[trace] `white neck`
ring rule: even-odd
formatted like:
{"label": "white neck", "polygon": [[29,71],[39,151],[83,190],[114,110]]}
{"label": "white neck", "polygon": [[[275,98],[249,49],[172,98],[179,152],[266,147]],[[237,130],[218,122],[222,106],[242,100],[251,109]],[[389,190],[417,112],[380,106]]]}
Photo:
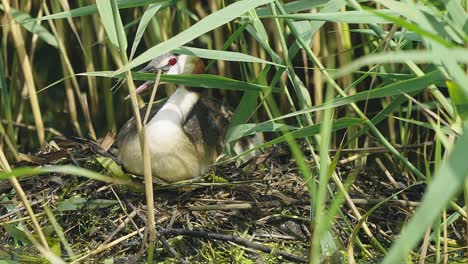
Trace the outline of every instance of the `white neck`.
{"label": "white neck", "polygon": [[179,86],[174,93],[170,96],[168,100],[158,112],[150,122],[151,123],[161,121],[165,122],[166,121],[170,122],[176,125],[180,126],[184,124],[190,112],[197,102],[200,96],[199,93],[187,90],[184,86]]}

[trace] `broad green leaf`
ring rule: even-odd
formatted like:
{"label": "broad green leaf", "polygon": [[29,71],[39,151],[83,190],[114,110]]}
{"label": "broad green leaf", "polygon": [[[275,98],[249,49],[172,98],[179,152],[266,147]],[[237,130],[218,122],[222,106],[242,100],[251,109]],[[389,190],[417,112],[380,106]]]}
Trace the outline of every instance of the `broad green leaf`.
{"label": "broad green leaf", "polygon": [[22,177],[31,176],[50,173],[54,172],[57,173],[69,174],[73,175],[86,177],[91,179],[105,182],[109,183],[120,184],[129,184],[131,181],[112,178],[87,169],[69,165],[64,165],[62,166],[54,166],[34,167],[36,168],[28,167],[20,167],[15,169],[11,171],[6,171],[0,172],[0,180],[5,180],[13,176],[18,177]]}
{"label": "broad green leaf", "polygon": [[464,121],[468,120],[468,96],[463,92],[462,88],[455,83],[451,81],[446,81],[451,100],[454,105],[454,107],[456,111]]}
{"label": "broad green leaf", "polygon": [[23,230],[19,229],[16,224],[14,224],[6,223],[4,226],[5,229],[8,234],[13,238],[18,241],[20,241],[26,244],[28,244],[30,243],[29,239]]}
{"label": "broad green leaf", "polygon": [[[461,3],[461,1],[455,0],[448,0],[450,1],[446,1],[446,9],[447,11],[446,18],[449,22],[448,23],[451,27],[455,28],[457,32],[461,35],[465,34],[466,35],[468,30],[466,26],[468,23],[468,15]],[[466,36],[465,37],[466,40]]]}
{"label": "broad green leaf", "polygon": [[440,63],[443,57],[450,58],[459,63],[468,64],[468,49],[462,48],[453,48],[451,49],[446,49],[444,53],[438,52],[431,50],[398,51],[379,53],[360,58],[343,67],[332,76],[335,78],[339,78],[361,68],[361,67],[373,64],[396,63],[404,63],[407,61],[411,61],[415,63],[432,63],[436,64]]}
{"label": "broad green leaf", "polygon": [[96,159],[101,165],[104,168],[109,172],[110,172],[113,177],[128,180],[129,178],[129,176],[123,172],[120,166],[114,161],[110,158],[99,156],[100,157],[96,157]]}
{"label": "broad green leaf", "polygon": [[[346,0],[330,0],[326,5],[321,8],[319,12],[322,13],[333,13],[337,12],[346,6],[347,2]],[[324,25],[326,21],[310,21],[311,31],[312,35],[319,31],[320,28]]]}
{"label": "broad green leaf", "polygon": [[[408,31],[395,31],[392,36],[391,34],[392,39],[397,40],[403,40],[416,41],[418,42],[422,40],[421,36],[418,34],[414,32]],[[349,31],[368,35],[369,35],[381,38],[385,38],[388,34],[390,32],[385,32],[380,36],[374,31],[370,29],[352,29]]]}
{"label": "broad green leaf", "polygon": [[252,9],[264,4],[272,2],[274,0],[241,0],[243,1],[238,1],[218,11],[207,16],[186,30],[166,41],[154,46],[114,73],[118,74],[126,71],[153,59],[159,56],[183,45],[208,32],[237,18]]}
{"label": "broad green leaf", "polygon": [[[319,134],[321,127],[321,123],[313,125],[298,129],[285,135],[278,137],[257,147],[258,148],[262,148],[270,146],[286,141],[288,137],[292,136],[294,138],[303,138],[308,137]],[[360,125],[364,123],[364,120],[359,118],[343,118],[337,120],[333,122],[332,131],[335,131],[354,126]],[[258,125],[261,126],[262,124]]]}
{"label": "broad green leaf", "polygon": [[[230,90],[255,91],[262,91],[262,89],[272,89],[273,92],[281,92],[280,88],[272,88],[257,84],[249,83],[216,75],[204,74],[179,74],[177,75],[161,75],[161,82],[166,82],[193,87],[210,88]],[[98,72],[91,72],[76,74],[82,76],[112,77],[113,78],[124,78],[123,73],[116,76],[109,76],[114,72],[104,71]],[[155,80],[155,74],[149,73],[132,72],[133,80],[141,80],[150,81]]]}
{"label": "broad green leaf", "polygon": [[248,13],[249,21],[250,19],[250,24],[255,30],[257,34],[258,38],[260,38],[262,42],[269,43],[269,37],[267,31],[264,26],[264,25],[256,13],[255,10],[250,10]]}
{"label": "broad green leaf", "polygon": [[89,200],[86,204],[87,208],[91,210],[108,208],[119,204],[120,203],[116,200],[104,199],[92,199],[94,200]]}
{"label": "broad green leaf", "polygon": [[447,40],[446,40],[444,35],[441,36],[435,32],[430,31],[426,30],[413,22],[397,17],[391,16],[384,13],[383,14],[380,10],[378,11],[373,11],[376,15],[388,20],[407,29],[416,33],[417,33],[424,38],[429,39],[447,47],[453,47],[456,45],[451,42]]}
{"label": "broad green leaf", "polygon": [[[247,123],[253,117],[254,117],[257,110],[257,104],[260,93],[259,91],[246,91],[243,95],[230,121],[227,134],[225,137],[229,137],[229,131],[234,127],[238,125]],[[259,83],[265,84],[265,80],[266,75],[271,67],[272,66],[266,66],[260,73],[257,77],[255,83]],[[232,149],[228,147],[229,153],[233,153]],[[228,146],[233,147],[231,144]]]}
{"label": "broad green leaf", "polygon": [[153,17],[163,5],[162,3],[158,3],[156,4],[152,4],[148,6],[143,15],[138,26],[132,46],[130,55],[129,59],[131,60],[133,57],[143,35],[147,27],[147,26]]}
{"label": "broad green leaf", "polygon": [[[20,11],[16,9],[11,8],[11,15],[15,21],[21,25],[28,31],[36,35],[41,39],[50,45],[57,48],[58,46],[57,40],[56,40],[55,36],[51,33],[43,26],[34,21],[29,14]],[[0,4],[0,9],[4,11],[3,5]]]}
{"label": "broad green leaf", "polygon": [[466,151],[468,148],[468,127],[465,127],[462,135],[453,146],[452,152],[444,162],[442,166],[435,174],[425,193],[421,204],[413,216],[404,228],[390,250],[388,254],[384,259],[383,264],[402,263],[411,250],[417,246],[427,228],[433,224],[436,219],[446,207],[454,195],[464,186],[468,173],[468,162],[466,162]]}
{"label": "broad green leaf", "polygon": [[[77,17],[90,15],[98,12],[98,9],[96,5],[90,5],[88,6],[82,7],[46,16],[33,20],[40,20],[59,19]],[[119,9],[131,8],[135,7],[144,6],[150,4],[161,3],[164,7],[172,4],[174,0],[121,0],[117,2]]]}
{"label": "broad green leaf", "polygon": [[217,50],[211,50],[198,48],[188,47],[182,46],[171,51],[178,54],[192,55],[203,58],[217,60],[234,61],[241,62],[260,63],[274,65],[280,67],[284,67],[283,65],[274,63],[269,61],[265,60],[246,54],[238,52],[225,51]]}
{"label": "broad green leaf", "polygon": [[[299,14],[281,15],[274,16],[270,15],[260,17],[262,18],[280,18],[298,20],[306,20],[321,21],[336,22],[353,24],[374,23],[391,23],[391,21],[380,16],[378,16],[374,13],[370,11],[348,11],[346,12],[341,12],[319,13],[303,13]],[[398,14],[391,10],[381,10],[380,13],[385,14],[391,16],[397,16]]]}
{"label": "broad green leaf", "polygon": [[87,201],[87,199],[83,197],[72,197],[63,201],[58,204],[57,209],[59,211],[74,211],[79,210],[84,206]]}
{"label": "broad green leaf", "polygon": [[297,130],[298,128],[296,127],[274,122],[264,122],[266,123],[258,124],[250,123],[246,124],[242,124],[232,127],[227,133],[226,138],[226,142],[231,142],[246,136],[252,135],[257,133],[272,132],[277,132],[281,130]]}
{"label": "broad green leaf", "polygon": [[[109,38],[113,45],[119,48],[122,50],[126,50],[127,46],[127,42],[125,32],[122,25],[120,16],[119,12],[114,13],[112,7],[111,2],[116,0],[97,0],[96,2],[99,14],[103,25]],[[122,31],[124,38],[124,47],[119,47],[119,43],[117,35],[117,30]]]}
{"label": "broad green leaf", "polygon": [[[440,21],[441,16],[431,10],[430,5],[426,5],[419,3],[414,3],[410,1],[377,0],[379,3],[398,13],[398,15],[394,16],[392,20],[399,24],[424,36],[429,37],[428,39],[432,46],[433,41],[443,43],[447,39],[461,44],[464,41],[458,37],[450,28],[445,26],[441,20]],[[400,15],[410,21],[406,21],[397,17]],[[380,14],[384,16],[386,14]]]}
{"label": "broad green leaf", "polygon": [[[313,0],[315,1],[307,0],[300,0],[291,2],[285,4],[284,7],[287,13],[293,13],[297,12],[311,9],[315,8],[320,7],[328,3],[331,0]],[[258,8],[256,11],[259,16],[270,15],[271,15],[271,11],[270,9],[266,7],[261,7],[263,8]]]}
{"label": "broad green leaf", "polygon": [[435,71],[425,75],[398,82],[382,87],[362,92],[346,97],[336,99],[326,104],[312,107],[311,108],[298,111],[278,117],[272,120],[273,121],[279,120],[317,111],[324,110],[330,108],[334,108],[365,100],[385,97],[399,95],[403,92],[411,94],[410,93],[422,90],[432,84],[436,84],[444,81],[445,79],[444,75],[439,71]]}

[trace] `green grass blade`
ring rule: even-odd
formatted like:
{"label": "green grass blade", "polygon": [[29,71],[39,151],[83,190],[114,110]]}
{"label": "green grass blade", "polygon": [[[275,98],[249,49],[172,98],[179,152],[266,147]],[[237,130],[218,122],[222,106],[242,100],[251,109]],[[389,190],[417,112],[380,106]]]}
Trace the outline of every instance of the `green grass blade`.
{"label": "green grass blade", "polygon": [[[47,30],[46,28],[39,24],[37,24],[35,20],[33,20],[29,14],[22,12],[16,9],[11,9],[11,14],[15,21],[21,25],[28,31],[36,35],[41,39],[50,45],[57,48],[58,44],[54,35]],[[0,4],[0,9],[4,11],[3,7],[4,6]]]}
{"label": "green grass blade", "polygon": [[[432,11],[430,4],[424,5],[420,3],[394,1],[392,0],[378,0],[379,3],[398,13],[398,15],[388,19],[398,24],[411,30],[413,30],[419,33],[423,36],[429,37],[430,42],[435,41],[447,45],[451,45],[453,41],[462,44],[463,40],[461,39],[444,25],[444,23],[440,20],[441,16],[437,11]],[[397,18],[402,15],[405,19]],[[387,14],[382,14],[380,15],[384,16]]]}
{"label": "green grass blade", "polygon": [[148,6],[143,15],[138,26],[132,46],[130,55],[129,59],[131,60],[133,57],[143,35],[149,23],[153,17],[160,9],[163,5],[162,3],[157,3],[159,4],[152,4]]}
{"label": "green grass blade", "polygon": [[261,63],[273,65],[280,67],[284,67],[283,65],[275,63],[265,60],[246,54],[238,52],[225,51],[217,50],[212,50],[197,48],[182,46],[171,51],[179,54],[191,55],[203,58],[217,60],[233,61],[240,62]]}
{"label": "green grass blade", "polygon": [[[267,86],[236,80],[221,76],[206,74],[182,74],[178,75],[161,75],[161,82],[166,82],[193,87],[210,88],[230,90],[251,91],[262,91],[262,89],[270,89],[274,92],[281,92],[281,89],[277,88],[271,88]],[[147,73],[133,72],[132,75],[135,80],[140,80],[151,81],[155,80],[155,74]],[[80,76],[86,76],[109,77],[114,72],[106,71],[102,71],[98,72],[91,72],[76,74]],[[124,75],[121,74],[116,76],[111,76],[114,78],[124,78]]]}
{"label": "green grass blade", "polygon": [[468,127],[465,127],[463,134],[457,141],[452,152],[439,170],[435,174],[432,182],[428,187],[425,193],[422,203],[401,233],[398,239],[392,247],[389,253],[384,259],[383,264],[402,263],[403,260],[417,244],[423,235],[428,226],[432,224],[442,211],[448,204],[452,197],[464,186],[464,182],[468,174],[468,162],[466,162],[466,151],[468,148]]}
{"label": "green grass blade", "polygon": [[[287,13],[294,13],[302,11],[320,7],[325,5],[328,4],[329,0],[313,0],[315,1],[307,0],[300,0],[291,2],[285,4],[284,7]],[[256,11],[259,16],[270,15],[271,15],[271,11],[269,8],[263,7],[262,8],[258,8]]]}
{"label": "green grass blade", "polygon": [[[332,127],[332,131],[335,131],[347,128],[353,126],[362,125],[364,122],[364,120],[359,118],[343,118],[334,121]],[[289,136],[292,136],[294,138],[303,138],[308,137],[319,134],[321,128],[321,124],[317,124],[311,126],[305,127],[289,133]],[[286,136],[281,136],[270,141],[265,144],[265,146],[270,146],[282,142],[286,141]]]}
{"label": "green grass blade", "polygon": [[336,99],[328,104],[315,106],[308,109],[298,111],[275,118],[273,121],[279,120],[292,117],[306,113],[309,113],[327,109],[328,108],[342,106],[354,103],[361,101],[398,95],[402,92],[409,93],[420,91],[424,89],[429,85],[442,83],[445,79],[444,75],[439,71],[434,71],[423,76],[409,79],[371,90],[365,91],[343,98]]}
{"label": "green grass blade", "polygon": [[118,179],[103,175],[99,173],[86,169],[70,165],[65,165],[61,166],[56,166],[34,167],[36,168],[28,167],[22,167],[15,169],[11,171],[0,172],[0,180],[5,180],[13,176],[18,177],[24,177],[37,175],[51,173],[60,173],[86,177],[90,179],[96,180],[109,183],[122,184],[126,184],[131,182],[128,180]]}
{"label": "green grass blade", "polygon": [[[418,34],[414,32],[410,31],[396,31],[392,36],[391,34],[392,39],[397,40],[403,40],[414,41],[418,42],[422,41],[422,37]],[[383,35],[379,36],[376,32],[370,29],[351,29],[350,31],[352,32],[359,33],[376,37],[382,37],[389,36],[388,32],[384,32]]]}
{"label": "green grass blade", "polygon": [[282,130],[286,131],[291,130],[298,130],[298,127],[291,126],[284,124],[272,122],[267,122],[260,124],[250,123],[244,124],[240,124],[231,128],[227,133],[226,138],[226,142],[232,142],[237,140],[243,137],[251,135],[258,133],[271,132],[279,132]]}
{"label": "green grass blade", "polygon": [[[345,12],[341,12],[319,13],[304,13],[298,14],[280,15],[274,16],[270,15],[260,17],[262,18],[279,18],[297,20],[307,20],[320,21],[335,22],[352,24],[373,23],[383,23],[387,24],[393,22],[389,20],[370,11],[349,11]],[[390,10],[381,10],[380,13],[385,14],[389,16],[396,16],[399,14],[394,11]]]}
{"label": "green grass blade", "polygon": [[448,47],[454,47],[455,45],[451,42],[445,39],[444,36],[441,36],[434,32],[435,33],[425,30],[416,24],[412,22],[398,17],[394,17],[383,13],[380,11],[374,11],[375,14],[384,18],[409,30],[419,34],[422,37],[438,43]]}
{"label": "green grass blade", "polygon": [[[279,137],[277,137],[254,148],[239,154],[238,156],[241,156],[256,150],[272,146],[289,140],[292,138],[294,139],[310,137],[319,134],[321,128],[321,124],[315,124],[315,125],[304,127],[288,133],[286,133]],[[365,120],[358,118],[343,118],[334,121],[332,127],[332,132],[338,131],[353,126],[363,125]],[[261,124],[257,125],[257,127],[267,127],[266,122]],[[260,128],[253,127],[249,132],[255,131]],[[280,129],[283,127],[276,126]],[[236,157],[231,158],[235,159]]]}
{"label": "green grass blade", "polygon": [[[7,86],[5,72],[5,68],[3,62],[4,62],[3,55],[3,50],[0,44],[0,99],[2,111],[3,114],[8,123],[7,124],[7,133],[11,140],[13,144],[16,144],[15,140],[13,127],[12,122],[13,124],[12,109],[10,99],[10,95],[9,90]],[[2,115],[0,115],[1,119]]]}
{"label": "green grass blade", "polygon": [[[76,17],[91,15],[98,12],[97,5],[90,5],[88,6],[82,7],[46,16],[33,20],[39,20],[60,19]],[[119,9],[133,8],[135,7],[144,6],[150,4],[154,4],[155,2],[163,4],[165,6],[171,5],[175,0],[121,0],[117,2]]]}
{"label": "green grass blade", "polygon": [[[111,2],[107,0],[97,0],[96,2],[99,14],[104,27],[109,38],[113,45],[125,51],[127,47],[127,41],[124,29],[122,23],[115,23],[115,21],[121,21],[119,12],[115,13],[118,17],[114,17],[114,13],[112,10]],[[121,31],[124,39],[122,43],[123,47],[119,47],[119,42],[117,38],[117,31]]]}
{"label": "green grass blade", "polygon": [[360,58],[345,66],[338,70],[333,76],[334,78],[338,78],[350,73],[361,68],[361,67],[373,64],[396,63],[404,63],[407,61],[411,61],[415,63],[433,63],[438,64],[444,56],[454,60],[459,63],[468,64],[468,49],[460,48],[454,48],[450,49],[446,49],[444,54],[431,50],[425,50],[399,51],[380,53]]}
{"label": "green grass blade", "polygon": [[233,20],[252,9],[273,1],[274,0],[243,0],[234,3],[218,11],[207,16],[189,28],[170,39],[151,48],[114,73],[118,74],[151,60],[158,56],[163,54],[183,45],[196,38],[212,30]]}

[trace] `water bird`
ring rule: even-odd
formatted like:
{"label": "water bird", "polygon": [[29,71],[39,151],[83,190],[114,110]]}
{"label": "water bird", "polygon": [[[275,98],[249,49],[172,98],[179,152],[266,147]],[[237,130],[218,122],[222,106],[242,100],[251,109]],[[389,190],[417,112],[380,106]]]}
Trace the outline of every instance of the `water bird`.
{"label": "water bird", "polygon": [[[224,147],[224,139],[233,111],[225,104],[213,98],[202,95],[201,89],[182,86],[178,86],[175,91],[166,102],[153,105],[146,127],[151,161],[151,167],[153,176],[169,183],[191,179],[209,172],[211,166],[222,152]],[[143,162],[139,139],[134,118],[130,118],[121,128],[117,137],[118,153],[117,157],[128,172],[138,175],[143,175]],[[203,73],[205,67],[202,59],[188,55],[178,55],[167,53],[152,60],[140,71],[156,73],[161,70],[163,74],[198,74]],[[253,146],[255,142],[248,138],[237,143],[233,148],[239,153]],[[136,89],[138,95],[155,84],[151,81],[147,81]],[[143,117],[146,112],[146,106],[140,112]]]}

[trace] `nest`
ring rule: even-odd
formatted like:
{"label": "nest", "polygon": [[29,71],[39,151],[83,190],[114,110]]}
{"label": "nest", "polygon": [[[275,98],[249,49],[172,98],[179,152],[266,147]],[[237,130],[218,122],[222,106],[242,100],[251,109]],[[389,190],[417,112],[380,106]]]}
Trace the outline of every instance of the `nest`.
{"label": "nest", "polygon": [[[309,191],[286,146],[281,145],[267,150],[249,170],[242,170],[231,164],[213,167],[211,172],[195,182],[154,186],[157,239],[155,259],[169,263],[176,261],[190,263],[215,261],[219,263],[253,261],[257,263],[306,262],[311,238],[310,205]],[[106,259],[113,259],[115,263],[142,262],[146,253],[147,235],[145,231],[146,217],[145,194],[134,190],[125,185],[114,185],[80,177],[54,173],[47,176],[37,176],[21,179],[21,184],[27,195],[51,244],[61,248],[62,258],[79,258],[91,251],[93,256],[86,256],[86,261],[99,263]],[[40,255],[28,241],[20,241],[13,233],[12,228],[18,229],[18,223],[32,230],[29,221],[19,222],[18,218],[26,214],[24,208],[16,202],[12,187],[0,181],[0,225],[5,227],[0,233],[0,257],[20,259],[25,262],[35,256],[31,262],[37,262]],[[419,201],[425,186],[410,187],[371,214],[367,222],[372,234],[387,247],[399,232],[402,224],[418,203],[409,201]],[[356,177],[348,193],[361,215],[397,190],[382,179],[382,174],[376,170],[357,171],[349,166],[343,165],[336,170],[344,183],[348,177]],[[61,142],[30,156],[28,162],[59,165],[71,163],[108,174],[96,160],[95,143],[74,140]],[[350,242],[350,228],[347,224],[355,225],[359,223],[351,207],[344,202],[331,230],[338,249],[327,256],[332,263],[339,263],[345,251],[344,246]],[[43,212],[44,205],[50,207],[74,255],[64,249],[65,245],[57,238],[57,230],[52,228],[50,219]],[[411,185],[407,177],[396,175],[396,181],[404,187]],[[373,243],[362,231],[360,243]],[[339,189],[336,184],[330,183],[331,191],[337,193]],[[383,255],[375,250],[372,255],[376,258]],[[12,245],[17,241],[17,247],[5,246]],[[24,248],[31,248],[26,255]],[[314,164],[310,161],[310,166],[314,171]],[[397,201],[406,200],[406,204]]]}

